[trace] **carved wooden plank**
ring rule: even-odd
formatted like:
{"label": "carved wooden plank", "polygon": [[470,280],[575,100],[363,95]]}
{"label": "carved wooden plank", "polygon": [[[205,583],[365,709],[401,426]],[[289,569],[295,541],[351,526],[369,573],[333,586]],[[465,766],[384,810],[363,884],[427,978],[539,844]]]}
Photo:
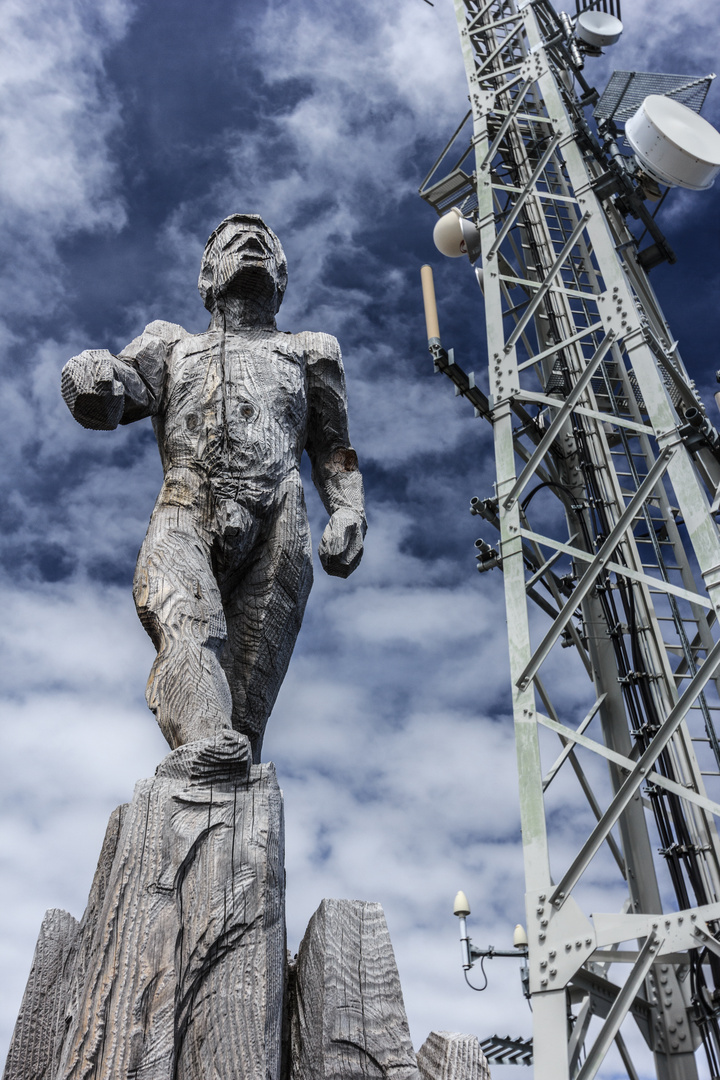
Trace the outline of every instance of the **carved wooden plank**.
{"label": "carved wooden plank", "polygon": [[362,1080],[391,1077],[395,1080],[419,1080],[415,1056],[410,1039],[398,972],[383,911],[378,903],[325,899],[311,919],[298,953],[294,1002],[292,1010],[292,1080]]}
{"label": "carved wooden plank", "polygon": [[123,814],[113,866],[97,870],[96,904],[91,896],[72,994],[68,1028],[55,1080],[114,1080],[131,1075],[134,1080],[194,1080],[205,1075],[221,1080],[277,1080],[279,1074],[282,1001],[285,957],[282,801],[272,765],[250,767],[248,739],[229,731],[178,749],[163,760],[154,779],[138,782],[132,803]]}
{"label": "carved wooden plank", "polygon": [[29,977],[11,1042],[2,1080],[52,1080],[57,1062],[58,1038],[63,1026],[65,996],[67,988],[67,966],[74,953],[80,925],[73,916],[61,909],[51,909],[44,916],[37,943]]}
{"label": "carved wooden plank", "polygon": [[476,1036],[442,1031],[432,1031],[418,1052],[417,1059],[421,1080],[490,1080],[490,1069]]}

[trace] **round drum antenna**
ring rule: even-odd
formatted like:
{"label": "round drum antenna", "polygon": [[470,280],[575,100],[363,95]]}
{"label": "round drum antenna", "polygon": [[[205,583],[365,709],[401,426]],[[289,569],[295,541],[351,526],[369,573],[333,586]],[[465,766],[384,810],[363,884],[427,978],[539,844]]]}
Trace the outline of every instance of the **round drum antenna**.
{"label": "round drum antenna", "polygon": [[644,170],[661,183],[671,187],[677,186],[693,190],[703,190],[711,187],[720,169],[720,133],[710,123],[688,107],[668,97],[650,94],[626,124],[625,131],[627,140]]}
{"label": "round drum antenna", "polygon": [[586,10],[578,15],[575,30],[575,36],[584,44],[594,49],[599,49],[612,45],[617,42],[623,30],[623,25],[620,19],[606,12],[595,10]]}

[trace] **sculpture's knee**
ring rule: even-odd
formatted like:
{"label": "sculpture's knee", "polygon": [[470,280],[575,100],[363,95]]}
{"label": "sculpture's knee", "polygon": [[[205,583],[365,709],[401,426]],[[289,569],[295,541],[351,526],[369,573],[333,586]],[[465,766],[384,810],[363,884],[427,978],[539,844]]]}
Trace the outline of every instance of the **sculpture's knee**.
{"label": "sculpture's knee", "polygon": [[227,627],[220,595],[215,582],[203,568],[194,573],[180,573],[177,566],[169,573],[165,567],[155,565],[152,556],[142,559],[142,553],[135,571],[133,591],[136,608],[140,620],[159,652],[176,644],[186,644],[191,648],[208,648],[218,655],[227,640]]}
{"label": "sculpture's knee", "polygon": [[149,575],[147,566],[138,562],[135,571],[133,582],[133,597],[138,616],[145,630],[153,642],[157,651],[161,649],[161,628],[159,618],[153,610],[150,602],[151,592]]}

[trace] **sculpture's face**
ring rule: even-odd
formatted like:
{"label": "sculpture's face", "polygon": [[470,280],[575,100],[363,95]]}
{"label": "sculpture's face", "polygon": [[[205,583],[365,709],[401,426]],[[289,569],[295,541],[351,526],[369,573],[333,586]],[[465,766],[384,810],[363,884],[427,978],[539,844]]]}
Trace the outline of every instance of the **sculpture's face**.
{"label": "sculpture's face", "polygon": [[275,235],[257,215],[232,215],[221,224],[208,241],[203,258],[198,286],[206,306],[210,311],[222,308],[226,297],[236,294],[252,299],[257,303],[268,305],[274,315],[280,307],[287,282],[287,266],[282,246]]}

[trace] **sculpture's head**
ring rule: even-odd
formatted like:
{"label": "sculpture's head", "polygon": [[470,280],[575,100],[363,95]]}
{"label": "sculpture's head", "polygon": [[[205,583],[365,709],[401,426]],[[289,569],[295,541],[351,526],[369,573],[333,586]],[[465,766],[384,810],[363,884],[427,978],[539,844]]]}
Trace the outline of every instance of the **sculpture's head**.
{"label": "sculpture's head", "polygon": [[265,224],[261,217],[255,214],[233,214],[224,219],[209,237],[202,259],[198,287],[205,306],[211,312],[224,310],[226,298],[235,295],[254,302],[258,307],[267,306],[272,318],[279,310],[287,284],[287,264],[283,249],[276,235]]}

